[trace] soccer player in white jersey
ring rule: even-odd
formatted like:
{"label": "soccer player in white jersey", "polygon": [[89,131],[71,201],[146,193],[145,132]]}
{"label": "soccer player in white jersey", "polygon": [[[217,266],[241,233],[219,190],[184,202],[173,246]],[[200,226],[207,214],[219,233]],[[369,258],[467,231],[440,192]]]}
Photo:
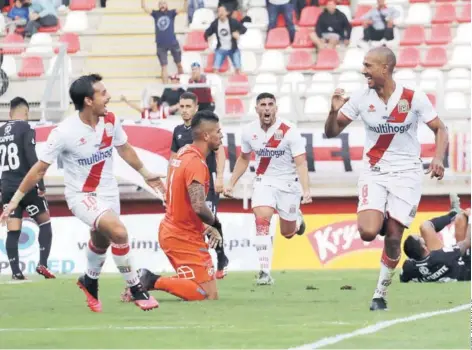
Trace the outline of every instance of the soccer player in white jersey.
{"label": "soccer player in white jersey", "polygon": [[372,310],[387,310],[386,298],[387,288],[391,283],[395,268],[400,260],[401,252],[400,245],[404,229],[409,227],[415,216],[420,199],[423,174],[423,168],[420,156],[420,145],[417,135],[418,124],[423,121],[434,132],[436,147],[435,155],[427,172],[440,180],[444,174],[443,161],[448,143],[447,130],[428,98],[423,92],[405,87],[394,80],[392,76],[396,63],[396,58],[393,52],[385,46],[369,50],[364,59],[362,72],[367,79],[368,86],[355,92],[348,98],[344,96],[344,91],[337,88],[332,98],[331,110],[325,125],[325,133],[329,138],[338,136],[352,121],[360,118],[364,124],[366,132],[364,152],[364,168],[360,176],[358,184],[359,200],[357,214],[358,228],[361,238],[365,241],[373,241],[378,234],[385,235],[384,248],[381,259],[380,275],[370,308]]}
{"label": "soccer player in white jersey", "polygon": [[256,177],[253,185],[252,208],[255,215],[256,227],[255,246],[257,250],[260,266],[260,271],[256,284],[261,285],[272,285],[274,281],[270,274],[272,254],[272,243],[269,231],[270,221],[276,209],[280,219],[280,230],[282,235],[289,240],[296,234],[303,235],[305,228],[302,215],[299,209],[301,197],[303,203],[311,203],[311,198],[307,164],[306,159],[305,142],[296,127],[288,122],[276,117],[277,111],[276,98],[271,93],[262,93],[257,97],[256,109],[259,119],[242,128],[241,153],[235,165],[229,186],[225,190],[225,196],[232,197],[233,188],[239,179],[245,172],[249,164],[252,152],[256,153]]}
{"label": "soccer player in white jersey", "polygon": [[91,236],[87,248],[87,266],[86,273],[78,279],[78,285],[86,295],[88,307],[95,312],[100,312],[102,307],[98,297],[98,278],[106,258],[107,249],[111,244],[111,252],[116,265],[131,290],[137,306],[143,310],[158,308],[158,303],[145,289],[140,282],[137,270],[132,263],[127,230],[119,218],[120,210],[119,190],[113,172],[113,147],[117,150],[119,155],[132,167],[139,172],[150,186],[156,190],[163,186],[159,176],[152,174],[146,169],[133,148],[127,141],[127,136],[117,118],[105,108],[111,97],[103,84],[101,76],[93,74],[81,77],[72,83],[69,93],[77,112],[60,123],[50,134],[47,141],[46,149],[25,177],[0,218],[3,223],[21,200],[43,177],[51,164],[61,155],[64,166],[65,198],[73,214],[91,228]]}

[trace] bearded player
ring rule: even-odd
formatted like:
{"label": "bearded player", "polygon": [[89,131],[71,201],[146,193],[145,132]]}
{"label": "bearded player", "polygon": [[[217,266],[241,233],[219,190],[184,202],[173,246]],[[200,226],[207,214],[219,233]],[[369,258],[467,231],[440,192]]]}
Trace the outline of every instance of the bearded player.
{"label": "bearded player", "polygon": [[256,109],[259,119],[245,126],[242,131],[241,153],[235,165],[229,186],[225,190],[225,195],[229,197],[233,196],[233,189],[239,179],[248,168],[252,152],[256,153],[256,177],[253,184],[252,207],[255,216],[256,226],[255,244],[260,264],[260,270],[256,284],[261,285],[272,285],[274,281],[270,274],[272,254],[272,241],[269,233],[270,221],[276,209],[280,219],[280,230],[282,235],[288,239],[292,238],[295,234],[302,235],[306,229],[300,209],[300,200],[303,196],[302,203],[310,203],[311,199],[304,139],[293,125],[277,117],[277,108],[275,96],[269,93],[261,93],[256,100]]}
{"label": "bearded player", "polygon": [[386,296],[388,287],[391,283],[393,274],[401,256],[401,241],[404,229],[409,227],[415,216],[420,199],[423,174],[423,168],[420,156],[420,145],[417,134],[418,124],[423,121],[434,132],[436,148],[435,155],[427,172],[440,180],[444,175],[443,161],[448,143],[447,130],[428,98],[423,92],[406,88],[394,80],[392,76],[396,63],[396,58],[393,52],[385,46],[369,50],[364,59],[362,72],[367,79],[368,86],[353,93],[350,98],[345,98],[343,90],[337,89],[332,98],[331,110],[325,124],[325,133],[328,138],[336,137],[354,120],[361,118],[365,125],[366,137],[364,152],[364,168],[358,181],[359,200],[357,213],[358,229],[362,240],[369,242],[375,239],[378,233],[386,236],[381,261],[380,274],[371,305],[370,310],[387,310]]}

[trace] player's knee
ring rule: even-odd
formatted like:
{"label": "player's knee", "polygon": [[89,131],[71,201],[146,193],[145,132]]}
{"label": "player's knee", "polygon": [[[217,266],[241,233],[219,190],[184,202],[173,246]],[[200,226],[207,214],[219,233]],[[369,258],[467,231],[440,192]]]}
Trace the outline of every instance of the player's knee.
{"label": "player's knee", "polygon": [[432,222],[428,220],[428,221],[423,222],[420,226],[419,229],[422,236],[424,235],[424,233],[431,229],[433,226]]}
{"label": "player's knee", "polygon": [[219,298],[218,292],[216,291],[210,291],[212,292],[207,292],[207,296],[206,299],[209,300],[218,300]]}
{"label": "player's knee", "polygon": [[376,237],[378,233],[378,230],[375,228],[371,226],[367,226],[359,225],[358,228],[359,233],[362,240],[368,242],[373,241]]}

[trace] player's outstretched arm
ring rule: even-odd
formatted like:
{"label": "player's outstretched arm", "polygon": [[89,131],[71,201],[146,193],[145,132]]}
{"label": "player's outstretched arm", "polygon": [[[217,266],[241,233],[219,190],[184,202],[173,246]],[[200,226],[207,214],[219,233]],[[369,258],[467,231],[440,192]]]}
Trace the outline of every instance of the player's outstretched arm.
{"label": "player's outstretched arm", "polygon": [[331,109],[329,113],[328,117],[325,123],[325,133],[328,138],[332,138],[337,136],[353,121],[345,116],[340,110],[343,106],[350,99],[344,97],[344,90],[340,89],[336,89],[332,97],[331,105]]}
{"label": "player's outstretched arm", "polygon": [[465,239],[462,241],[457,243],[457,247],[458,246],[460,250],[462,255],[464,255],[467,250],[470,249],[471,245],[471,224],[467,225],[467,233]]}
{"label": "player's outstretched arm", "polygon": [[217,193],[219,193],[223,192],[224,182],[224,171],[226,159],[226,154],[223,146],[221,146],[216,152],[216,161],[217,165],[216,174],[216,178],[215,189]]}
{"label": "player's outstretched arm", "polygon": [[307,163],[305,154],[304,154],[294,157],[294,161],[296,166],[297,172],[299,177],[303,192],[303,196],[302,203],[304,204],[311,203],[312,200],[310,191],[309,178]]}
{"label": "player's outstretched arm", "polygon": [[436,177],[440,180],[444,177],[444,167],[443,160],[445,156],[448,145],[448,133],[447,128],[440,118],[437,117],[433,120],[427,123],[428,127],[432,130],[435,135],[435,142],[436,150],[435,155],[428,169],[427,173],[431,173],[431,178]]}
{"label": "player's outstretched arm", "polygon": [[232,191],[234,187],[240,178],[245,172],[247,169],[249,165],[251,154],[252,153],[245,153],[241,152],[240,155],[237,160],[231,177],[229,186],[226,188],[224,194],[228,197],[232,197]]}

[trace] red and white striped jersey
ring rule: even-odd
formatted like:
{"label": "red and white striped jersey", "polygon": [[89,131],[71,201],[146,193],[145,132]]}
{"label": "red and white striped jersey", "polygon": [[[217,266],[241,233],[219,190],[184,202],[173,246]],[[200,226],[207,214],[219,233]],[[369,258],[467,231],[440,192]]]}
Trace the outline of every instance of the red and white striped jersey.
{"label": "red and white striped jersey", "polygon": [[59,156],[63,162],[65,189],[65,195],[68,196],[78,192],[98,192],[102,195],[118,195],[118,186],[113,171],[113,148],[127,143],[127,136],[118,120],[113,113],[108,113],[105,117],[101,117],[95,129],[81,121],[77,112],[73,115],[68,117],[52,130],[47,140],[45,149],[38,159],[51,165]]}
{"label": "red and white striped jersey", "polygon": [[296,169],[293,158],[305,153],[305,141],[294,125],[281,119],[277,118],[275,123],[265,132],[261,127],[259,119],[243,127],[242,131],[241,152],[246,153],[250,153],[254,150],[256,157],[256,175],[279,180],[294,180],[296,177]]}
{"label": "red and white striped jersey", "polygon": [[366,87],[355,92],[351,95],[349,101],[341,108],[340,112],[350,119],[355,120],[360,117],[364,123],[366,134],[364,150],[364,162],[366,168],[374,168],[381,171],[398,171],[416,169],[421,166],[420,153],[421,149],[417,134],[419,122],[429,123],[437,117],[437,113],[425,93],[421,91],[409,89],[396,82],[396,88],[386,105],[379,97],[376,91]]}

